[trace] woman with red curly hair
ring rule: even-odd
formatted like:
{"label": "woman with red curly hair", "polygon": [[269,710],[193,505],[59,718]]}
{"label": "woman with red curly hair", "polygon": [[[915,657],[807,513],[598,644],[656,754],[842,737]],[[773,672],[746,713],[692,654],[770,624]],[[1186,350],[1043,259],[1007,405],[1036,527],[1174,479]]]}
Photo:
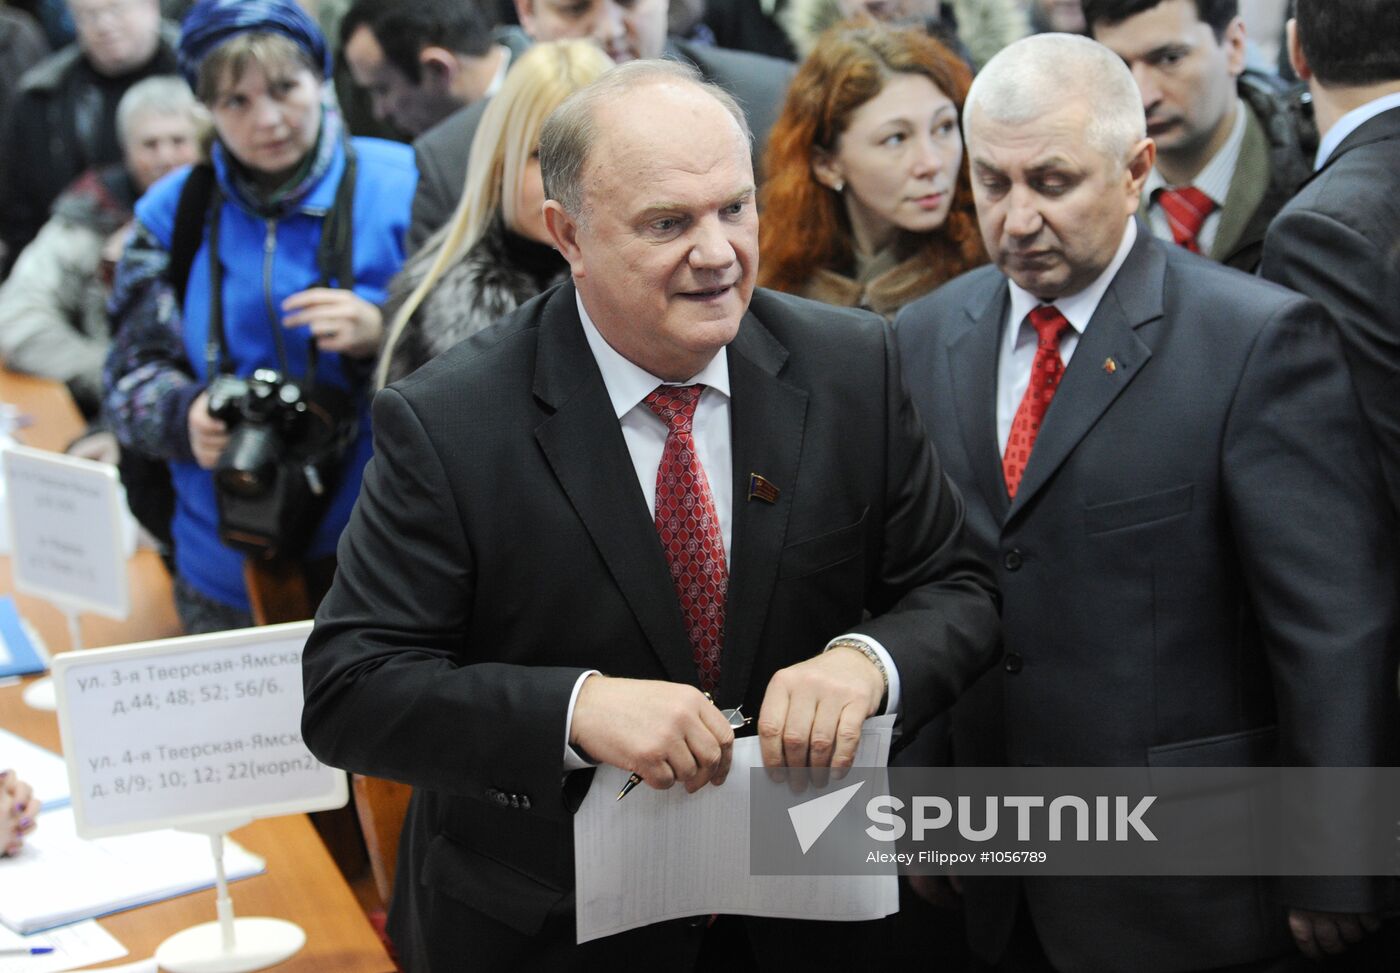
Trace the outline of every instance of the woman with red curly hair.
{"label": "woman with red curly hair", "polygon": [[918,29],[896,29],[871,22],[838,25],[822,35],[793,78],[781,116],[770,133],[766,157],[760,236],[760,284],[837,305],[866,307],[888,317],[947,280],[987,261],[975,220],[959,127],[959,115],[972,76],[965,64],[939,42]]}

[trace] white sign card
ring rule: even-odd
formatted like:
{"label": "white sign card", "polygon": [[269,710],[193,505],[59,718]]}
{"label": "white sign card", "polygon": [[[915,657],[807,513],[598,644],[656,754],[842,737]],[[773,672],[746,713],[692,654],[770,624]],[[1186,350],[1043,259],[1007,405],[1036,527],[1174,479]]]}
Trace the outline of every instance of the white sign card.
{"label": "white sign card", "polygon": [[60,654],[52,662],[62,736],[79,834],[88,838],[170,827],[199,830],[219,823],[341,807],[349,800],[346,773],[321,764],[307,749],[301,738],[302,689],[301,654],[313,623],[309,621]]}
{"label": "white sign card", "polygon": [[17,445],[0,450],[5,482],[15,588],[61,605],[121,619],[130,613],[123,520],[124,512],[117,470],[111,465]]}

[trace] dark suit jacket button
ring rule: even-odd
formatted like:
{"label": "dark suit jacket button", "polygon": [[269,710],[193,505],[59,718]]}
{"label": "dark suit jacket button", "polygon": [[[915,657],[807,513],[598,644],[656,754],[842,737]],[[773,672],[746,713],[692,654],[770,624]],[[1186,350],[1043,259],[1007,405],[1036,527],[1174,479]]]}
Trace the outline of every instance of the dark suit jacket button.
{"label": "dark suit jacket button", "polygon": [[519,795],[512,793],[510,796],[510,806],[514,809],[519,809],[521,805]]}
{"label": "dark suit jacket button", "polygon": [[1023,558],[1020,551],[1013,549],[1005,554],[1004,559],[1004,567],[1009,571],[1016,571],[1023,565]]}
{"label": "dark suit jacket button", "polygon": [[509,797],[505,792],[493,788],[490,793],[493,800],[500,806],[504,807],[509,804]]}
{"label": "dark suit jacket button", "polygon": [[1018,673],[1022,670],[1023,662],[1022,657],[1015,653],[1008,653],[1004,659],[1004,668],[1006,672],[1014,674]]}
{"label": "dark suit jacket button", "polygon": [[520,795],[519,800],[520,809],[529,810],[531,806],[531,802],[528,795]]}

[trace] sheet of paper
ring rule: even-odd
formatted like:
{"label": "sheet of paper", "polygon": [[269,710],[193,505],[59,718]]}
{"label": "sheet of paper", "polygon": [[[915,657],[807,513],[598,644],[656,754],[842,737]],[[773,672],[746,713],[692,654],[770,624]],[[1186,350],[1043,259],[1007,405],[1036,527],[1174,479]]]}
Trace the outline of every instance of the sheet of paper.
{"label": "sheet of paper", "polygon": [[[756,736],[735,741],[731,771],[722,787],[706,786],[691,796],[678,786],[661,792],[641,785],[620,802],[615,797],[629,774],[615,767],[600,767],[574,822],[577,940],[581,943],[663,920],[717,913],[800,919],[859,920],[880,918],[898,910],[898,887],[895,872],[878,876],[755,876],[750,874],[750,769],[763,765]],[[856,766],[886,766],[894,718],[878,717],[866,722],[856,760]]]}
{"label": "sheet of paper", "polygon": [[103,967],[100,973],[160,973],[158,964],[153,957],[116,966]]}
{"label": "sheet of paper", "polygon": [[0,950],[45,946],[54,948],[54,953],[39,956],[0,956],[0,973],[58,973],[112,960],[126,955],[128,950],[95,921],[89,920],[44,933],[23,937],[0,926]]}
{"label": "sheet of paper", "polygon": [[[214,885],[214,865],[207,836],[164,830],[88,841],[77,837],[71,808],[41,815],[39,826],[28,836],[20,853],[3,863],[3,880],[0,884],[0,922],[22,934],[43,930],[81,919],[94,918]],[[264,861],[231,841],[225,843],[224,865],[230,881],[264,871]]]}
{"label": "sheet of paper", "polygon": [[68,805],[70,801],[70,789],[66,764],[61,756],[0,728],[0,769],[11,769],[24,781],[31,785],[36,796],[42,803],[41,811],[54,810]]}

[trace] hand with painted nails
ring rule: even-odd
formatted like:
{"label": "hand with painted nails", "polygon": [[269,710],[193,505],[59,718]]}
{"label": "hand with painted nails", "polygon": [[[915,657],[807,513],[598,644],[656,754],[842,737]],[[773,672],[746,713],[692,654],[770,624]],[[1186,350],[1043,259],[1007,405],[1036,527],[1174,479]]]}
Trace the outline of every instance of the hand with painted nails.
{"label": "hand with painted nails", "polygon": [[0,771],[0,855],[10,856],[19,853],[25,837],[34,829],[39,808],[39,802],[33,795],[31,786],[19,779],[12,770]]}

